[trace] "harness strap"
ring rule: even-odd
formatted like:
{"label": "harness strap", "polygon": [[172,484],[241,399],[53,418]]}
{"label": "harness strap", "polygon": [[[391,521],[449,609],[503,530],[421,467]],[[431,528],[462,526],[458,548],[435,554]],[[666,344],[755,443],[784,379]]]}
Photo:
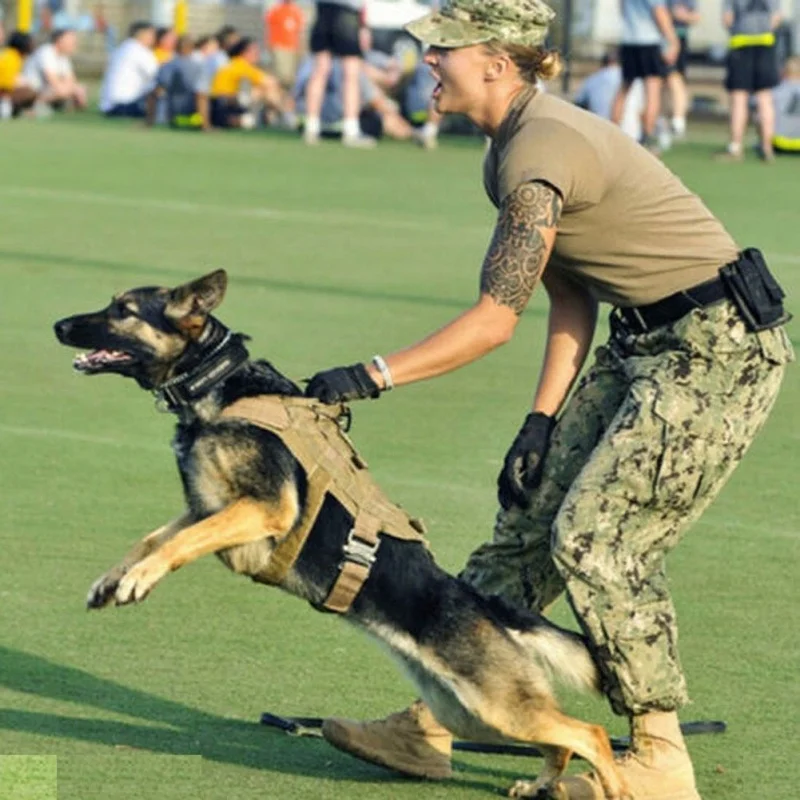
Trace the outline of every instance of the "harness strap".
{"label": "harness strap", "polygon": [[271,555],[268,566],[258,578],[274,585],[279,585],[283,582],[302,551],[308,536],[320,512],[332,482],[331,476],[322,476],[316,480],[311,480],[309,475],[308,488],[303,513],[295,528],[295,535],[288,535],[278,541]]}
{"label": "harness strap", "polygon": [[410,517],[384,495],[367,471],[366,464],[342,429],[341,420],[346,417],[346,405],[326,406],[313,399],[272,395],[239,399],[220,413],[222,418],[237,418],[268,430],[279,437],[301,465],[306,475],[306,497],[302,515],[289,534],[276,542],[269,564],[252,579],[274,585],[282,585],[302,551],[320,512],[326,496],[331,495],[355,520],[343,549],[337,578],[321,608],[346,614],[369,576],[380,543],[379,534],[426,544],[423,523]]}
{"label": "harness strap", "polygon": [[340,565],[340,572],[326,599],[322,605],[327,610],[339,613],[347,613],[369,576],[380,544],[379,534],[381,527],[380,520],[368,512],[362,510],[355,519],[343,551],[344,557]]}

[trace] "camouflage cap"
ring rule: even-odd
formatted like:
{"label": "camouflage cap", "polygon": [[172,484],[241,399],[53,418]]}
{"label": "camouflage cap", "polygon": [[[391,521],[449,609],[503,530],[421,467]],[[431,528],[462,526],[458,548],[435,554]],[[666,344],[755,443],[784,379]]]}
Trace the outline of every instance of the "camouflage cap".
{"label": "camouflage cap", "polygon": [[495,39],[505,43],[534,47],[543,44],[550,24],[556,13],[541,0],[443,0],[441,9],[407,25],[405,30],[424,43],[435,47],[456,48],[482,43]]}

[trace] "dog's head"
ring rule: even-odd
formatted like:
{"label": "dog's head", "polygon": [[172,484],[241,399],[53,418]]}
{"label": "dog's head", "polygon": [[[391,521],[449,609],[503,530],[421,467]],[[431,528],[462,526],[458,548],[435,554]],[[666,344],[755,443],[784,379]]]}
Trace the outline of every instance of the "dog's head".
{"label": "dog's head", "polygon": [[55,335],[62,344],[91,351],[77,357],[73,363],[76,370],[85,374],[115,373],[136,379],[143,388],[152,389],[164,382],[181,359],[201,335],[211,312],[222,302],[227,286],[227,273],[223,270],[218,270],[203,277],[172,289],[160,287],[145,287],[127,291],[112,298],[111,303],[103,310],[69,317],[54,323]]}

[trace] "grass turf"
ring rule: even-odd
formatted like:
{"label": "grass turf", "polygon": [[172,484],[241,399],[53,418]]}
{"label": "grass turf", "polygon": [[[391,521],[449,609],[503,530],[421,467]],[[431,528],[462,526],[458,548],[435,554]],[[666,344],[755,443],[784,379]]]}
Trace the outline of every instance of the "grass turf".
{"label": "grass turf", "polygon": [[[176,134],[90,120],[3,125],[0,366],[3,575],[0,579],[0,753],[37,758],[0,760],[0,798],[51,798],[55,756],[60,798],[309,798],[477,798],[495,795],[520,776],[535,774],[539,761],[459,754],[453,781],[419,786],[349,758],[317,740],[291,739],[256,725],[260,711],[367,717],[398,709],[414,697],[411,688],[381,651],[349,627],[283,595],[234,577],[210,558],[169,577],[143,606],[88,614],[82,600],[91,581],[120,558],[130,543],[180,510],[180,489],[168,444],[172,421],[156,412],[149,397],[118,378],[79,379],[70,374],[70,353],[56,344],[50,325],[58,317],[104,305],[111,292],[136,285],[171,284],[224,265],[232,282],[221,318],[254,337],[251,349],[296,378],[408,344],[465,308],[475,297],[478,269],[493,217],[480,185],[479,144],[447,144],[434,154],[394,145],[357,153],[332,145],[309,151],[285,136]],[[683,658],[694,700],[682,717],[725,719],[729,733],[690,740],[704,800],[795,797],[799,774],[794,753],[800,698],[796,680],[800,515],[792,484],[798,471],[799,379],[792,368],[772,419],[723,494],[669,560],[681,625]],[[389,494],[426,520],[441,564],[455,571],[491,530],[495,473],[530,399],[541,354],[545,305],[540,293],[508,347],[456,374],[357,406],[354,437]],[[800,292],[800,238],[796,205],[800,161],[714,165],[708,136],[668,154],[667,161],[728,225],[740,243],[761,245],[792,297]],[[568,710],[625,732],[600,699],[569,697]],[[570,621],[563,603],[556,617]]]}

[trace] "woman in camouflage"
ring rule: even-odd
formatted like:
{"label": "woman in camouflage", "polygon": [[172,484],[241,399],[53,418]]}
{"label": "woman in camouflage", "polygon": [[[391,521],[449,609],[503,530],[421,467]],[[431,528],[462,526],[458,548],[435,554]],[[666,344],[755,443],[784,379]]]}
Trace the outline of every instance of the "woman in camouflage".
{"label": "woman in camouflage", "polygon": [[[480,271],[480,297],[473,307],[414,346],[372,362],[317,373],[307,392],[326,402],[378,396],[381,391],[460,368],[509,340],[534,289],[541,281],[550,301],[545,357],[531,411],[507,455],[498,482],[500,508],[493,539],[473,553],[461,577],[477,588],[542,612],[564,591],[597,661],[612,708],[630,720],[632,746],[619,765],[635,799],[698,800],[693,771],[676,712],[688,699],[678,654],[676,620],[665,573],[664,558],[720,490],[770,412],[792,349],[782,328],[780,295],[756,250],[742,253],[717,219],[664,165],[612,125],[536,88],[559,71],[558,55],[541,47],[553,12],[539,0],[454,0],[408,29],[431,47],[425,58],[438,82],[434,95],[438,112],[467,114],[492,140],[484,168],[484,187],[498,211],[495,233]],[[322,732],[336,747],[410,775],[441,779],[451,774],[451,736],[420,702],[409,709],[372,723],[328,719]],[[611,336],[572,393],[590,349],[600,302],[611,304]],[[563,798],[602,798],[602,789],[591,774],[563,779]],[[737,305],[732,300],[737,274],[746,283]],[[758,284],[762,303],[745,296]]]}

